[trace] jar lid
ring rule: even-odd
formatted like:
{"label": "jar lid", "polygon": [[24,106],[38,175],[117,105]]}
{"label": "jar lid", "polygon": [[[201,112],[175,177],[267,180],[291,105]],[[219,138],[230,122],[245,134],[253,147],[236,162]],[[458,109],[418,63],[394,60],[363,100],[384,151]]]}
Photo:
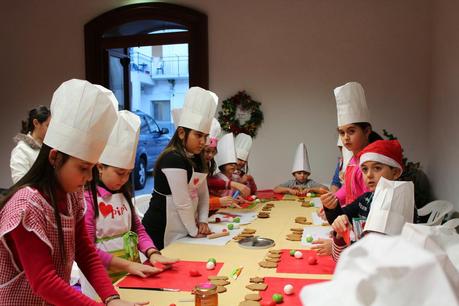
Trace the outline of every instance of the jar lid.
{"label": "jar lid", "polygon": [[195,289],[201,292],[208,292],[216,290],[216,285],[213,284],[209,282],[205,282],[207,283],[201,283],[197,285],[196,285]]}

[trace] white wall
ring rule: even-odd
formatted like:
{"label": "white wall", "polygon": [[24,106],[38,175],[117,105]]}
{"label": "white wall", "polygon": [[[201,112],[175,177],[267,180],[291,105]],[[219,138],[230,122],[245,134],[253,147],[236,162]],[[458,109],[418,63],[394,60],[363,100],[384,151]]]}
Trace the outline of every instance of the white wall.
{"label": "white wall", "polygon": [[433,83],[432,90],[432,101],[429,112],[431,119],[428,134],[430,138],[429,149],[429,165],[428,172],[437,198],[448,200],[455,203],[456,210],[459,210],[459,169],[458,165],[459,149],[459,122],[458,118],[459,110],[459,20],[456,15],[459,10],[459,1],[440,0],[435,2],[434,21]]}
{"label": "white wall", "polygon": [[[263,103],[265,121],[255,141],[249,164],[260,188],[268,188],[288,178],[295,148],[300,141],[307,143],[314,178],[325,183],[330,180],[336,162],[336,111],[332,89],[348,81],[355,80],[363,83],[376,130],[387,128],[399,137],[409,158],[428,166],[428,155],[425,138],[418,135],[425,129],[431,80],[431,6],[429,0],[341,1],[291,0],[287,1],[261,0],[244,1],[184,0],[171,2],[186,5],[204,12],[209,16],[209,40],[210,86],[222,100],[243,89]],[[2,48],[3,71],[0,81],[2,85],[2,105],[9,115],[2,117],[0,135],[4,142],[0,150],[0,186],[9,186],[9,153],[13,146],[11,138],[19,129],[21,120],[29,108],[37,104],[48,104],[55,88],[63,81],[72,77],[84,78],[84,48],[83,25],[101,13],[134,1],[100,0],[96,1],[46,0],[33,0],[20,2],[5,2],[0,13],[2,24],[1,40],[6,48]]]}

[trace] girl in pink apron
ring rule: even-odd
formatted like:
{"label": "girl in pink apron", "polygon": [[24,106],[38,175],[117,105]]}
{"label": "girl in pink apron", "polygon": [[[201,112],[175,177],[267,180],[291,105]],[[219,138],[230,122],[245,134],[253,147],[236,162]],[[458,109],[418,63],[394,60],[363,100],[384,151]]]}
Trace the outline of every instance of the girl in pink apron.
{"label": "girl in pink apron", "polygon": [[[162,256],[146,233],[133,205],[131,198],[131,188],[129,177],[134,166],[140,128],[140,117],[128,111],[124,110],[118,113],[118,120],[97,165],[93,171],[93,179],[97,185],[95,190],[85,192],[85,198],[87,210],[85,214],[86,225],[89,235],[96,244],[97,251],[113,282],[117,280],[128,273],[142,277],[146,277],[162,271],[152,266],[141,264],[139,251],[153,264],[158,262],[168,265],[173,263],[177,260]],[[85,277],[81,276],[80,282],[84,293],[92,297],[96,297],[96,293]]]}
{"label": "girl in pink apron", "polygon": [[[110,91],[81,80],[70,80],[62,84],[55,92],[51,104],[52,119],[36,162],[25,176],[10,188],[5,198],[0,201],[0,299],[1,305],[25,305],[29,306],[42,305],[107,305],[111,306],[134,305],[146,305],[148,302],[132,303],[122,301],[112,285],[87,233],[84,221],[83,185],[92,177],[91,172],[93,167],[98,160],[117,118],[115,106],[116,100]],[[96,302],[73,289],[69,284],[71,270],[74,259],[93,285],[104,303]]]}

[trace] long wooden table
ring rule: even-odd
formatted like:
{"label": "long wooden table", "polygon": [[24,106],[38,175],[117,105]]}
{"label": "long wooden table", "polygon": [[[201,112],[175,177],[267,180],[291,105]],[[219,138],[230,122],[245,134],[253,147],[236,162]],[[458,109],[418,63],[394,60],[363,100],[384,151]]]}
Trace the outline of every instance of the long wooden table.
{"label": "long wooden table", "polygon": [[[269,249],[262,249],[254,250],[241,247],[233,240],[224,246],[214,246],[173,243],[161,251],[166,256],[178,258],[185,260],[207,261],[208,258],[213,257],[219,262],[225,263],[218,274],[229,276],[233,269],[243,265],[243,270],[237,280],[230,279],[231,283],[226,286],[227,292],[219,294],[219,305],[226,306],[238,305],[244,299],[245,294],[254,293],[244,287],[249,284],[250,277],[259,276],[263,277],[270,276],[294,278],[325,279],[331,279],[331,275],[313,274],[298,274],[276,273],[276,269],[260,268],[258,263],[264,259]],[[276,242],[275,249],[309,249],[298,242],[286,240],[286,235],[291,233],[290,228],[304,226],[295,223],[295,217],[306,216],[311,220],[311,212],[316,212],[317,208],[301,207],[301,203],[295,200],[272,201],[276,205],[271,211],[270,218],[254,220],[251,224],[242,226],[257,230],[256,235],[272,239]],[[167,306],[171,304],[182,305],[195,305],[191,301],[193,297],[189,292],[168,292],[117,288],[122,298],[131,301],[150,301],[150,305],[161,306]],[[254,210],[260,210],[266,203],[260,203]],[[179,302],[186,298],[190,302]]]}

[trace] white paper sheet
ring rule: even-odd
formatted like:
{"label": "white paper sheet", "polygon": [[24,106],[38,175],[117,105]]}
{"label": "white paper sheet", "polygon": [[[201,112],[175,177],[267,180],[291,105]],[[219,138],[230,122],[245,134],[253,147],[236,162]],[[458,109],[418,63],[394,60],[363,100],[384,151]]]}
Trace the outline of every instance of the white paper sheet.
{"label": "white paper sheet", "polygon": [[248,212],[234,211],[230,209],[224,209],[220,210],[209,218],[209,223],[210,223],[217,218],[217,217],[221,219],[223,224],[231,223],[235,223],[227,221],[229,217],[239,217],[240,219],[239,225],[244,225],[249,224],[252,222],[257,218],[257,212]]}
{"label": "white paper sheet", "polygon": [[313,238],[313,240],[316,240],[320,238],[325,239],[330,239],[329,236],[330,231],[332,230],[331,226],[306,226],[305,228],[304,226],[303,234],[301,240],[301,244],[304,246],[310,246],[313,244],[306,241],[306,237],[310,234]]}
{"label": "white paper sheet", "polygon": [[314,205],[314,207],[318,208],[322,208],[323,207],[322,203],[320,199],[320,197],[315,197],[310,200]]}
{"label": "white paper sheet", "polygon": [[[238,229],[228,230],[230,234],[227,236],[225,236],[213,239],[209,239],[205,237],[201,238],[185,237],[178,240],[176,242],[180,243],[195,244],[206,245],[223,246],[227,244],[232,238],[242,232],[242,228]],[[223,224],[219,223],[221,224],[209,224],[210,230],[216,233],[222,232],[223,229],[226,228],[227,224]]]}

